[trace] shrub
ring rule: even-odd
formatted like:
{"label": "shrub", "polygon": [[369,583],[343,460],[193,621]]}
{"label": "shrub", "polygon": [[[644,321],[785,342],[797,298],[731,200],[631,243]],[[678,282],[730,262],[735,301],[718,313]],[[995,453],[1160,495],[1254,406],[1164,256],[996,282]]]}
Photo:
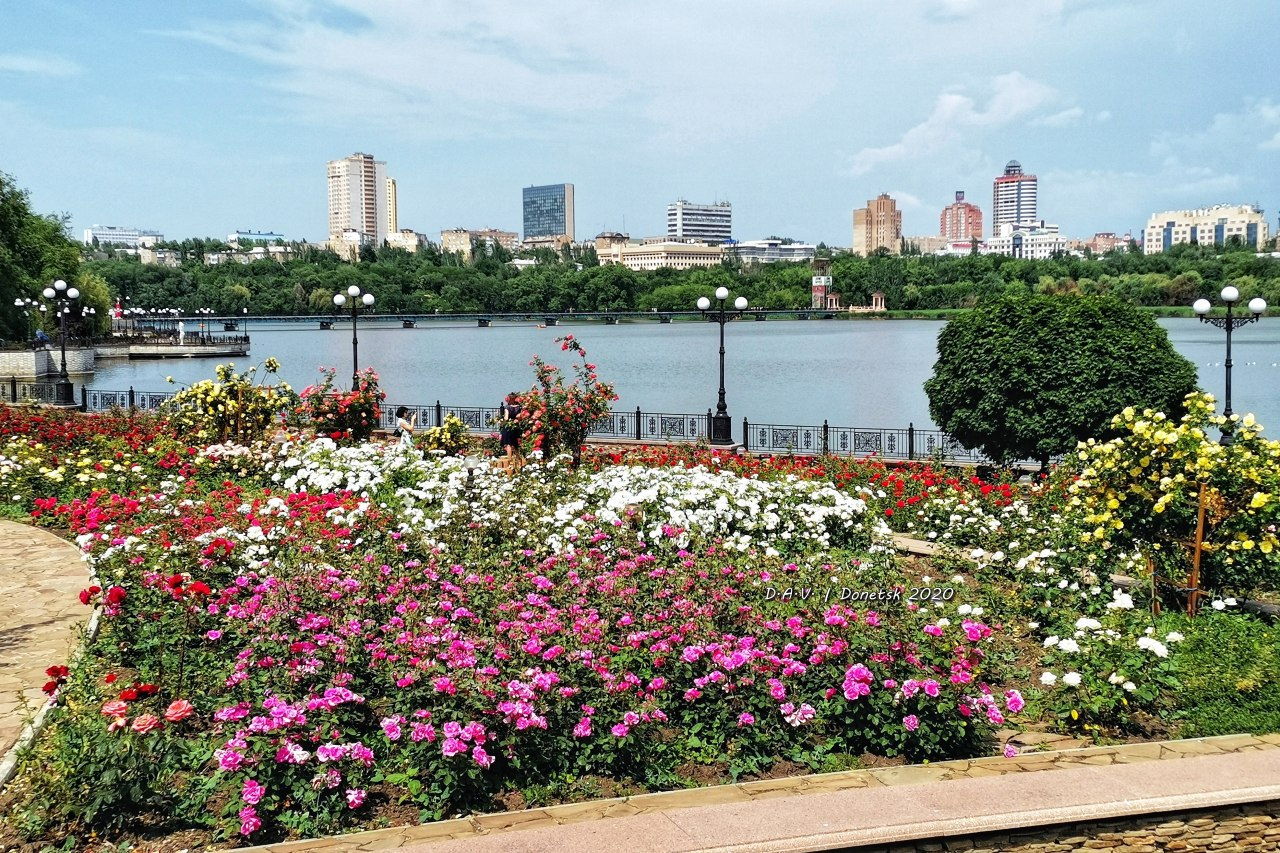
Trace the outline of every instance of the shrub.
{"label": "shrub", "polygon": [[232,441],[246,443],[261,439],[278,414],[294,405],[296,396],[287,384],[267,385],[257,383],[257,371],[261,368],[266,374],[276,374],[280,364],[273,358],[268,358],[258,367],[239,373],[234,373],[234,364],[217,365],[216,380],[204,380],[181,390],[165,404],[162,411],[169,417],[178,434],[208,443]]}
{"label": "shrub", "polygon": [[367,440],[378,425],[381,417],[381,404],[385,399],[385,393],[380,390],[378,374],[371,368],[359,373],[354,388],[345,392],[334,387],[336,368],[321,368],[322,382],[304,389],[297,412],[312,423],[318,435],[327,436],[338,442],[355,442]]}
{"label": "shrub", "polygon": [[424,450],[433,451],[441,451],[450,455],[458,454],[468,445],[469,435],[466,424],[459,418],[452,413],[445,417],[442,425],[425,430],[422,438],[418,443]]}
{"label": "shrub", "polygon": [[1147,407],[1174,413],[1195,383],[1196,367],[1174,350],[1166,333],[1149,314],[1127,303],[1095,297],[1004,297],[953,318],[938,336],[938,358],[933,375],[925,384],[932,418],[941,428],[968,447],[978,448],[999,464],[1022,457],[1046,461],[1073,448],[1078,441],[1100,435],[1114,414],[1126,406]]}
{"label": "shrub", "polygon": [[600,382],[596,373],[596,365],[586,362],[586,352],[572,334],[556,339],[563,350],[575,353],[582,361],[575,365],[576,380],[566,385],[560,369],[536,356],[530,363],[535,369],[537,385],[520,396],[521,412],[518,419],[523,427],[525,442],[549,457],[566,450],[578,458],[592,424],[608,414],[612,402],[618,399],[612,383]]}
{"label": "shrub", "polygon": [[1090,441],[1082,445],[1059,476],[1067,478],[1071,512],[1081,539],[1102,547],[1137,549],[1153,556],[1161,575],[1180,580],[1190,573],[1201,488],[1204,492],[1205,515],[1201,564],[1201,588],[1218,591],[1280,590],[1280,442],[1263,440],[1251,416],[1239,417],[1233,443],[1227,446],[1210,440],[1208,431],[1225,423],[1225,417],[1215,414],[1213,396],[1198,393],[1187,396],[1186,413],[1177,424],[1158,411],[1127,408],[1111,422],[1122,436],[1109,442]]}

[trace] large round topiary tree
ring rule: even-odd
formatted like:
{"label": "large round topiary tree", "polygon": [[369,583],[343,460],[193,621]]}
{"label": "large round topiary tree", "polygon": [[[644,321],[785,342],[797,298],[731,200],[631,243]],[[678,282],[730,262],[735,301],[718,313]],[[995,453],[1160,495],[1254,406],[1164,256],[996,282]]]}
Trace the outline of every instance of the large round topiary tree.
{"label": "large round topiary tree", "polygon": [[979,449],[998,464],[1025,457],[1046,464],[1049,458],[1073,449],[1078,441],[1105,434],[1111,417],[1128,406],[1157,409],[1177,419],[1186,395],[1196,387],[1196,367],[1173,349],[1167,335],[1151,315],[1128,303],[1102,297],[1026,295],[1001,297],[955,317],[940,333],[934,375],[924,384],[933,421],[965,446]]}

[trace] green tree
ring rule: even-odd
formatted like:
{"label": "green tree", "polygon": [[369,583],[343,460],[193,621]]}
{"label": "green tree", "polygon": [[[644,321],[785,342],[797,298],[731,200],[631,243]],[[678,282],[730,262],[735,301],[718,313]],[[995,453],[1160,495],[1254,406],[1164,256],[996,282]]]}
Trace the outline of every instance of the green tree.
{"label": "green tree", "polygon": [[31,211],[27,191],[19,189],[11,176],[0,172],[0,338],[20,337],[26,335],[26,319],[12,307],[16,298],[37,297],[42,289],[60,278],[77,285],[81,249],[67,237],[65,219],[58,217],[37,215]]}
{"label": "green tree", "polygon": [[951,320],[938,336],[938,358],[932,376],[925,384],[932,420],[966,447],[977,448],[999,464],[1026,457],[1046,464],[1049,458],[1073,449],[1078,441],[1105,435],[1111,418],[1127,406],[1157,409],[1177,418],[1186,395],[1195,387],[1196,367],[1174,350],[1165,332],[1148,313],[1125,302],[1102,297],[1029,295],[996,299]]}

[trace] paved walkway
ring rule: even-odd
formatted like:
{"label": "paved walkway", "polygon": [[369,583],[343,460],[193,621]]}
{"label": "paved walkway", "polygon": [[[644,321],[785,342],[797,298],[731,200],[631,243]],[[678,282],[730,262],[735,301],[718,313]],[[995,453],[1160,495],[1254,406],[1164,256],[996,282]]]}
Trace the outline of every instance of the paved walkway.
{"label": "paved walkway", "polygon": [[[75,545],[41,529],[0,519],[0,760],[7,754],[19,737],[30,712],[44,705],[43,685],[49,680],[44,670],[55,664],[68,664],[77,639],[79,627],[86,623],[92,611],[79,602],[78,593],[88,585],[86,568]],[[24,697],[29,709],[21,704]]]}
{"label": "paved walkway", "polygon": [[1213,738],[1023,753],[1013,758],[994,757],[776,779],[469,817],[423,825],[391,828],[324,839],[274,844],[248,849],[260,853],[399,850],[403,853],[594,850],[629,851],[823,850],[975,832],[1280,799],[1280,735],[1237,735]]}

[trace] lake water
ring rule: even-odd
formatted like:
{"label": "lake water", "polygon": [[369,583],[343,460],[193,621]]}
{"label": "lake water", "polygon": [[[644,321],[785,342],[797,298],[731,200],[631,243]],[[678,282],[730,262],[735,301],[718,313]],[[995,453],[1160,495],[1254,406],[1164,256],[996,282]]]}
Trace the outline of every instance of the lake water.
{"label": "lake water", "polygon": [[[535,353],[564,368],[572,365],[554,338],[571,333],[583,343],[602,380],[614,382],[620,398],[614,408],[677,413],[701,413],[716,405],[718,330],[716,323],[638,321],[611,326],[591,320],[539,329],[535,323],[499,323],[480,329],[474,322],[426,321],[409,330],[390,320],[362,319],[359,326],[359,363],[378,370],[390,403],[496,406],[506,391],[529,388],[534,378],[529,361]],[[941,321],[742,320],[725,326],[727,406],[738,430],[742,416],[759,423],[875,427],[933,428],[922,384],[932,373]],[[319,366],[337,367],[337,382],[347,388],[352,364],[350,323],[338,322],[332,330],[320,330],[317,323],[275,323],[251,322],[252,354],[236,363],[240,369],[274,355],[282,364],[281,376],[297,390],[317,381]],[[1233,407],[1238,414],[1250,412],[1280,435],[1280,320],[1265,318],[1233,332]],[[212,376],[216,359],[174,359],[154,361],[101,360],[89,386],[98,390],[172,391],[166,376],[183,385]],[[1225,333],[1189,318],[1161,320],[1177,350],[1197,365],[1201,386],[1223,399]]]}

